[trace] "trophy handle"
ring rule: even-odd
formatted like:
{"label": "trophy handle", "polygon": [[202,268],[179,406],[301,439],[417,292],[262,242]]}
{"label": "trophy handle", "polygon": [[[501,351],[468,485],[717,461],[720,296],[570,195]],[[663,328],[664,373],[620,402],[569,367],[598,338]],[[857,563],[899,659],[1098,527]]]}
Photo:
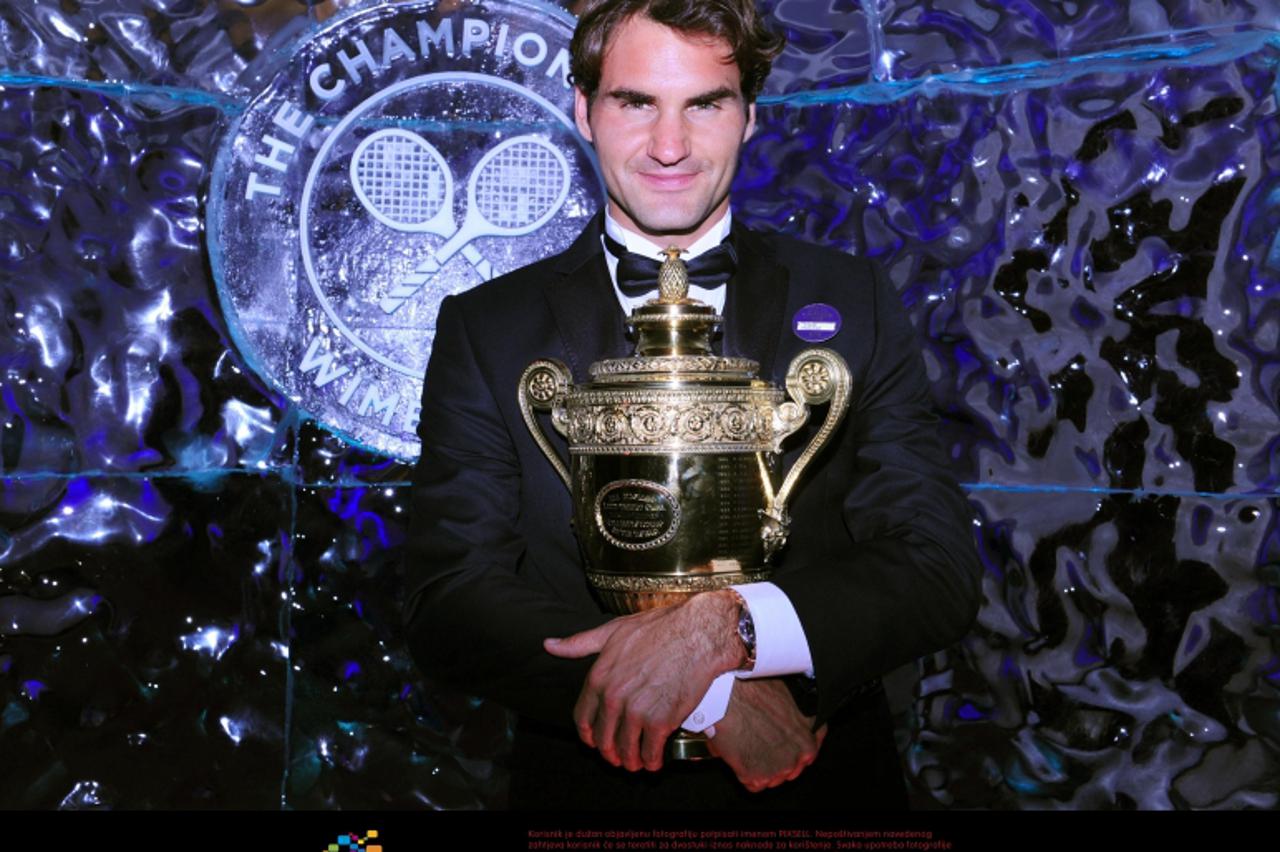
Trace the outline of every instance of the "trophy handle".
{"label": "trophy handle", "polygon": [[554,359],[540,359],[531,363],[521,376],[518,386],[518,403],[525,423],[535,441],[567,486],[571,488],[569,472],[541,429],[534,415],[535,411],[550,412],[553,427],[562,435],[567,435],[567,418],[566,401],[571,382],[571,374],[566,364]]}
{"label": "trophy handle", "polygon": [[767,508],[761,511],[763,523],[761,533],[764,542],[765,558],[769,558],[784,546],[788,534],[790,521],[786,503],[797,481],[810,462],[828,442],[842,421],[848,409],[852,382],[850,372],[844,359],[834,351],[826,348],[811,348],[803,351],[794,358],[789,366],[785,381],[786,391],[791,400],[780,404],[775,412],[774,452],[780,452],[782,440],[800,428],[808,420],[809,406],[829,403],[826,419],[785,477],[777,492],[769,495]]}

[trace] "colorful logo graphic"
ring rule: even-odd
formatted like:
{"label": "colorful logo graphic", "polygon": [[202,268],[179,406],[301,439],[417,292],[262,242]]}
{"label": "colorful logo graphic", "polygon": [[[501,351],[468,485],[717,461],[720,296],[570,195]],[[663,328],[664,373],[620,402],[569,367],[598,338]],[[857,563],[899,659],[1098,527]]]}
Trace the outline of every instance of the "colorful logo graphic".
{"label": "colorful logo graphic", "polygon": [[531,0],[507,0],[481,5],[420,2],[373,7],[336,20],[293,46],[225,140],[211,182],[208,235],[214,274],[237,348],[254,369],[324,425],[363,445],[407,460],[416,456],[420,390],[441,299],[562,249],[574,239],[599,204],[601,185],[592,153],[572,124],[567,49],[574,21],[563,9]]}
{"label": "colorful logo graphic", "polygon": [[358,852],[362,850],[366,852],[382,852],[383,848],[379,843],[372,843],[368,841],[378,841],[378,830],[368,830],[364,836],[353,834],[340,834],[335,842],[328,845],[325,852]]}

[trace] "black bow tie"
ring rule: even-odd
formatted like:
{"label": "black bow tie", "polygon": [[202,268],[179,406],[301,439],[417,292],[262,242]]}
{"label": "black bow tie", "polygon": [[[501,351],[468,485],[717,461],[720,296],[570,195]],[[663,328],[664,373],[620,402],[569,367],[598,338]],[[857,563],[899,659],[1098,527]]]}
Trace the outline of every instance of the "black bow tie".
{"label": "black bow tie", "polygon": [[[618,260],[616,279],[619,288],[623,294],[632,299],[640,298],[656,291],[660,265],[660,261],[629,251],[606,233],[604,237],[606,247]],[[690,284],[712,291],[727,282],[735,272],[737,260],[736,252],[730,240],[726,239],[717,246],[686,262]]]}

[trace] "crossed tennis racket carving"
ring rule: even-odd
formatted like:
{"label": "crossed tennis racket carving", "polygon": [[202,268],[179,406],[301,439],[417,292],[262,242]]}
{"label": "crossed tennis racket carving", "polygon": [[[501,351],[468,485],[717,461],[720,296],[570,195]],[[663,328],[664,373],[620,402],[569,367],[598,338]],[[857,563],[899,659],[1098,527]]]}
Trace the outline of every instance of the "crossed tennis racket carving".
{"label": "crossed tennis racket carving", "polygon": [[492,266],[472,243],[481,237],[525,235],[545,225],[562,207],[568,195],[571,171],[562,152],[540,136],[526,135],[505,139],[487,151],[472,169],[467,184],[467,210],[460,227],[453,214],[454,177],[440,152],[419,135],[400,128],[377,130],[359,143],[352,157],[350,172],[355,193],[368,212],[377,220],[400,232],[436,234],[446,241],[408,275],[397,282],[379,304],[384,312],[392,315],[459,251],[486,281],[493,275]]}

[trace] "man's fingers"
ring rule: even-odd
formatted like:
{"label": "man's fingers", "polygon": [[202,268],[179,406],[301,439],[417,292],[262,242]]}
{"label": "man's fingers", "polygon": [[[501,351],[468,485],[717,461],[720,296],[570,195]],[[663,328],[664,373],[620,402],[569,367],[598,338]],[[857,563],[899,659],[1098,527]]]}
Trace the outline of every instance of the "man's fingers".
{"label": "man's fingers", "polygon": [[621,723],[618,728],[616,739],[616,751],[622,766],[629,771],[636,772],[644,767],[641,756],[641,736],[644,731],[643,720],[633,712],[628,712],[623,715]]}
{"label": "man's fingers", "polygon": [[598,705],[592,725],[595,746],[606,760],[614,766],[621,766],[621,761],[617,748],[616,737],[621,708],[622,707],[606,695]]}
{"label": "man's fingers", "polygon": [[668,739],[677,730],[677,726],[674,722],[665,721],[658,712],[659,708],[650,708],[650,712],[640,715],[647,718],[641,730],[641,760],[644,767],[652,772],[661,769]]}
{"label": "man's fingers", "polygon": [[656,772],[662,768],[666,745],[671,732],[665,732],[659,729],[645,730],[642,745],[641,755],[644,766],[647,770]]}
{"label": "man's fingers", "polygon": [[593,728],[597,714],[598,702],[596,693],[584,686],[575,705],[574,714],[574,720],[581,739],[588,747],[595,748],[596,744]]}

